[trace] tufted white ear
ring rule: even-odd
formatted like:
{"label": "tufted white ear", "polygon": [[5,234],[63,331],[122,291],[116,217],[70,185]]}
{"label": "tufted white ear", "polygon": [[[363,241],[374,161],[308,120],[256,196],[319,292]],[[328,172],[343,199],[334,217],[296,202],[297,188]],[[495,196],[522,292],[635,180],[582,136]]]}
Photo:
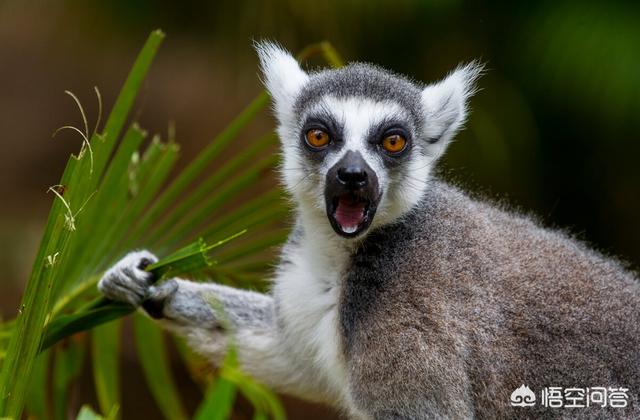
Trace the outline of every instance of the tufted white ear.
{"label": "tufted white ear", "polygon": [[288,122],[288,117],[291,116],[293,104],[297,95],[307,81],[309,77],[301,68],[295,58],[288,52],[275,43],[265,41],[254,44],[260,60],[264,84],[272,97],[276,114],[281,124]]}
{"label": "tufted white ear", "polygon": [[427,86],[422,92],[422,102],[425,114],[425,125],[424,130],[429,141],[442,151],[465,122],[468,114],[467,104],[468,100],[476,91],[475,82],[482,73],[484,67],[477,62],[472,62],[463,66],[460,66],[441,81]]}

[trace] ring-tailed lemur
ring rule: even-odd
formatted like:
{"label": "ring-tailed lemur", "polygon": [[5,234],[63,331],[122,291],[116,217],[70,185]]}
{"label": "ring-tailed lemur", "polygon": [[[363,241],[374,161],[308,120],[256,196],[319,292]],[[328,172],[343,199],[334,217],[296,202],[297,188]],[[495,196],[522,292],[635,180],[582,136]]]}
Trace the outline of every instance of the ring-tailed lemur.
{"label": "ring-tailed lemur", "polygon": [[[290,54],[274,44],[262,43],[257,46],[266,85],[272,96],[283,153],[282,179],[295,204],[295,226],[283,250],[270,295],[176,279],[154,287],[143,267],[156,258],[147,251],[132,252],[106,273],[98,287],[107,297],[141,306],[153,317],[188,338],[193,347],[219,364],[225,350],[225,337],[232,333],[243,369],[278,391],[333,405],[355,418],[502,418],[512,416],[640,416],[637,393],[640,389],[640,287],[637,277],[613,259],[607,258],[564,234],[542,228],[532,220],[478,200],[430,175],[431,170],[467,117],[467,102],[481,68],[473,64],[458,68],[439,83],[423,86],[375,66],[359,64],[311,73],[304,72]],[[524,383],[537,393],[544,387],[628,387],[628,408],[545,409],[541,402],[533,407],[511,407],[510,395]],[[211,295],[220,301],[232,329],[224,330],[209,302]]]}

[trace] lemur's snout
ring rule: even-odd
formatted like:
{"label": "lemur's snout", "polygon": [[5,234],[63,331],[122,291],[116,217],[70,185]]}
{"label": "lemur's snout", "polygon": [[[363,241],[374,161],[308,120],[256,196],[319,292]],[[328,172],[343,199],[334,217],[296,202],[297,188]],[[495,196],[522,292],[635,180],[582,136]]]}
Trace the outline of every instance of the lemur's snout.
{"label": "lemur's snout", "polygon": [[334,182],[340,187],[345,190],[357,192],[368,188],[371,182],[377,190],[377,176],[373,170],[359,152],[350,150],[327,172],[327,184]]}
{"label": "lemur's snout", "polygon": [[337,180],[349,188],[357,188],[364,187],[367,183],[368,178],[367,173],[362,166],[355,165],[352,165],[339,168],[337,172]]}
{"label": "lemur's snout", "polygon": [[377,175],[359,152],[349,151],[327,172],[325,195],[327,214],[333,229],[340,235],[346,237],[355,237],[368,228],[375,214],[380,197],[379,185]]}

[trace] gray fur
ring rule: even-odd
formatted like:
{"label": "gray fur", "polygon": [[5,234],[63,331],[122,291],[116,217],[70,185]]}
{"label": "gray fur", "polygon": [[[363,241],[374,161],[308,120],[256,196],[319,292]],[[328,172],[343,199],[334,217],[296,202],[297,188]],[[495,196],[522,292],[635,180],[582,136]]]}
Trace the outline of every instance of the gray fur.
{"label": "gray fur", "polygon": [[[215,323],[214,327],[229,327],[236,330],[248,327],[259,329],[269,329],[273,321],[273,302],[271,298],[261,294],[231,288],[214,284],[199,284],[191,290],[185,291],[185,287],[179,288],[179,292],[173,295],[173,299],[165,308],[165,315],[170,320],[178,319],[196,325],[203,326],[210,322]],[[222,313],[216,313],[219,308]]]}
{"label": "gray fur", "polygon": [[325,95],[332,95],[340,98],[353,97],[363,97],[373,99],[377,101],[393,101],[405,108],[420,125],[424,116],[420,98],[421,91],[419,87],[407,78],[371,64],[361,63],[353,63],[338,69],[328,69],[312,74],[309,82],[302,90],[296,99],[294,107],[296,114],[301,115]]}
{"label": "gray fur", "polygon": [[[374,418],[508,418],[520,415],[535,417],[636,418],[640,415],[637,393],[640,388],[640,285],[636,276],[614,260],[605,257],[562,233],[543,229],[532,221],[470,198],[461,191],[435,180],[430,185],[422,203],[400,222],[371,233],[354,254],[352,264],[345,277],[345,286],[341,307],[341,326],[354,394],[358,405],[374,414]],[[508,404],[510,393],[523,383],[537,391],[547,386],[576,387],[610,386],[630,388],[630,409],[596,408],[545,410],[539,405],[529,408],[512,407]]]}

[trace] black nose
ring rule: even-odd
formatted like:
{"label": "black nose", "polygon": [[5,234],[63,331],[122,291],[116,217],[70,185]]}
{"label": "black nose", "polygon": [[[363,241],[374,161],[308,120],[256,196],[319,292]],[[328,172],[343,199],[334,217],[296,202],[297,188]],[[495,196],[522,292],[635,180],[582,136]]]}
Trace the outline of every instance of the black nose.
{"label": "black nose", "polygon": [[367,173],[362,167],[358,166],[346,166],[338,169],[337,174],[338,181],[347,186],[352,187],[364,187],[367,183]]}

